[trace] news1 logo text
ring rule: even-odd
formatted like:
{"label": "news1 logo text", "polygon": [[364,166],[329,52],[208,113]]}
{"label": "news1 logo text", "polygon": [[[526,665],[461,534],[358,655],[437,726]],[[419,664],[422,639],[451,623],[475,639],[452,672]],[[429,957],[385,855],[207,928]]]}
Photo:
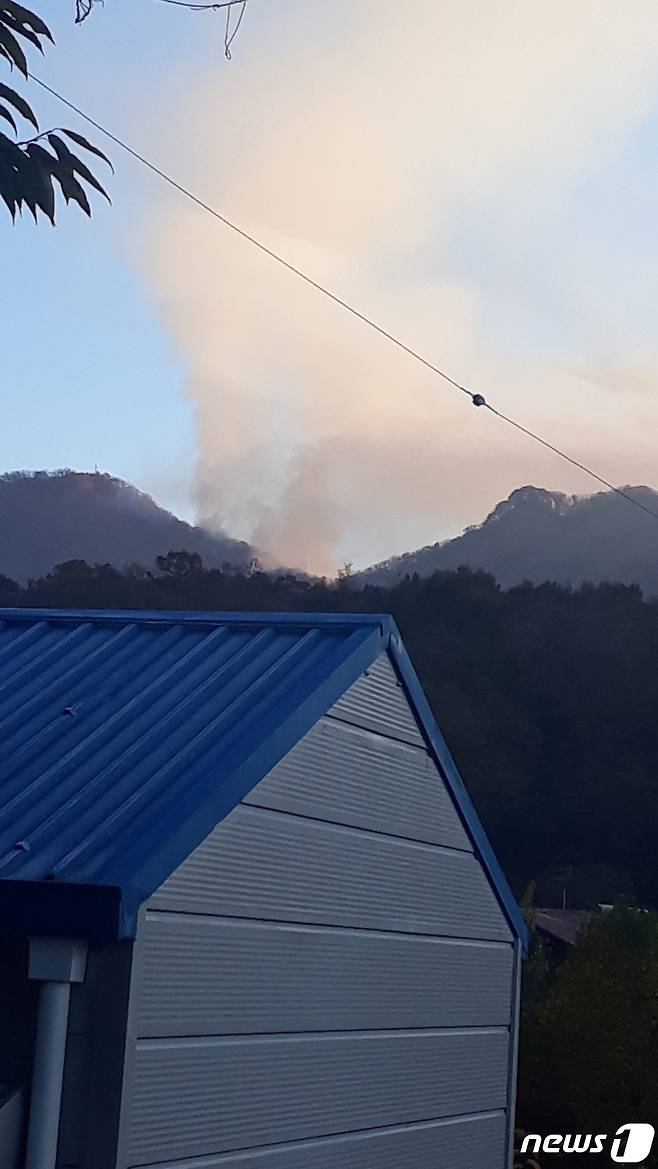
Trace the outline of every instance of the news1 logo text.
{"label": "news1 logo text", "polygon": [[620,1126],[612,1136],[605,1134],[549,1134],[543,1137],[537,1134],[528,1134],[524,1137],[521,1147],[521,1153],[592,1154],[608,1152],[611,1162],[630,1164],[641,1164],[650,1155],[655,1135],[654,1127],[646,1123],[629,1123]]}

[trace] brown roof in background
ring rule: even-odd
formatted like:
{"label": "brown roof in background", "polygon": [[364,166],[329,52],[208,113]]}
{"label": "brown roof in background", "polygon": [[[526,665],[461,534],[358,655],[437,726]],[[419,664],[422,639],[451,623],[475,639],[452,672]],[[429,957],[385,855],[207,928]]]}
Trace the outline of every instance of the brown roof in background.
{"label": "brown roof in background", "polygon": [[534,920],[537,928],[570,945],[575,945],[580,937],[588,928],[592,920],[596,915],[595,911],[545,908],[535,910]]}

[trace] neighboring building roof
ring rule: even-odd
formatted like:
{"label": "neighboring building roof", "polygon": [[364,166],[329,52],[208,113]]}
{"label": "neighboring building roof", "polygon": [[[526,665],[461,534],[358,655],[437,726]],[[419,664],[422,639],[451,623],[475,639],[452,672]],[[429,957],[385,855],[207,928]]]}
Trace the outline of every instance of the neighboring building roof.
{"label": "neighboring building roof", "polygon": [[594,911],[545,908],[536,910],[534,914],[534,922],[536,927],[551,936],[569,945],[575,945],[583,934],[588,928],[596,915]]}
{"label": "neighboring building roof", "polygon": [[43,933],[107,938],[133,936],[139,906],[385,650],[389,650],[419,722],[512,927],[525,944],[525,925],[481,827],[390,617],[379,615],[0,610],[0,932]]}

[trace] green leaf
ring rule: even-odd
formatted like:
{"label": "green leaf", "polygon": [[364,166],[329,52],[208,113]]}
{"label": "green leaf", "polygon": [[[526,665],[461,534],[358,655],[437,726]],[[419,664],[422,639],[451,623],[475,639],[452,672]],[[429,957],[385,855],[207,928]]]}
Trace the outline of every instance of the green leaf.
{"label": "green leaf", "polygon": [[16,211],[20,209],[21,203],[20,189],[16,170],[7,160],[4,153],[0,150],[0,190],[2,193],[2,197],[9,210],[13,220],[15,221]]}
{"label": "green leaf", "polygon": [[31,43],[43,54],[43,49],[40,41],[37,35],[28,27],[18,23],[12,19],[9,19],[0,13],[0,19],[15,35],[23,37]]}
{"label": "green leaf", "polygon": [[0,192],[9,210],[14,213],[25,204],[31,212],[36,222],[40,210],[54,223],[55,198],[51,172],[51,163],[58,163],[56,159],[37,143],[29,143],[24,146],[16,145],[5,135],[0,132]]}
{"label": "green leaf", "polygon": [[14,167],[20,169],[23,157],[24,157],[16,143],[6,136],[4,133],[0,132],[0,157],[4,158],[6,164]]}
{"label": "green leaf", "polygon": [[33,187],[37,204],[54,226],[55,222],[55,196],[52,178],[52,156],[41,146],[37,143],[29,143],[26,148],[26,152],[34,164],[35,172],[33,180]]}
{"label": "green leaf", "polygon": [[[17,206],[16,200],[2,193],[1,197],[3,201],[6,205],[10,212],[13,221],[15,222]],[[0,181],[1,184],[1,178]]]}
{"label": "green leaf", "polygon": [[33,176],[31,170],[29,172],[25,166],[21,175],[20,191],[21,189],[21,199],[31,212],[31,213],[36,224],[38,222],[37,207],[37,198],[34,190],[33,181]]}
{"label": "green leaf", "polygon": [[76,202],[89,217],[91,217],[91,208],[84,189],[69,169],[57,159],[53,159],[51,166],[51,173],[58,183],[67,204],[72,200]]}
{"label": "green leaf", "polygon": [[81,135],[73,131],[64,129],[61,131],[78,145],[99,157],[107,163],[114,173],[114,168],[112,163],[108,157],[98,148]]}
{"label": "green leaf", "polygon": [[36,33],[47,38],[53,43],[55,42],[47,25],[34,13],[21,5],[10,0],[3,0],[0,4],[0,10],[4,9],[12,14],[18,22],[29,26]]}
{"label": "green leaf", "polygon": [[22,116],[34,126],[37,132],[39,128],[37,120],[30,106],[26,100],[7,85],[0,83],[0,96],[13,106]]}
{"label": "green leaf", "polygon": [[24,202],[30,209],[36,221],[39,189],[38,175],[35,175],[35,165],[26,152],[0,132],[0,162],[5,165],[3,185],[3,191],[15,199],[20,206]]}
{"label": "green leaf", "polygon": [[110,197],[86,165],[72,153],[58,135],[52,133],[47,136],[49,142],[55,151],[60,162],[74,173],[78,174],[111,203]]}
{"label": "green leaf", "polygon": [[17,131],[17,126],[15,120],[11,114],[4,106],[0,105],[0,116],[10,123],[13,128],[16,133]]}
{"label": "green leaf", "polygon": [[7,56],[12,64],[16,66],[26,79],[28,78],[27,61],[25,55],[20,45],[11,31],[7,27],[0,19],[0,46],[4,51],[4,55]]}

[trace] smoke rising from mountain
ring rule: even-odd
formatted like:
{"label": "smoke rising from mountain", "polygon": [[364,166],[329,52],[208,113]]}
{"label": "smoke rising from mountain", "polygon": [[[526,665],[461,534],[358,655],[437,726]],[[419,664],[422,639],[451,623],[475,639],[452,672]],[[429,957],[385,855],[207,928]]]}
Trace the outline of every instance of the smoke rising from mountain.
{"label": "smoke rising from mountain", "polygon": [[[608,160],[651,107],[658,91],[658,17],[653,2],[635,1],[632,22],[615,0],[559,0],[551,6],[505,0],[415,0],[337,0],[319,6],[294,0],[275,6],[253,4],[230,68],[190,81],[179,100],[193,132],[175,169],[203,198],[457,377],[622,481],[648,479],[656,408],[641,394],[621,406],[604,373],[625,363],[624,339],[609,353],[606,298],[597,298],[577,340],[578,362],[546,336],[528,343],[556,267],[555,249],[570,242],[555,238],[547,244],[544,280],[524,262],[527,248],[536,257],[547,222],[562,224],[565,194]],[[198,430],[197,504],[200,518],[256,543],[268,559],[328,572],[345,559],[365,564],[393,551],[454,533],[523,481],[542,481],[565,490],[587,491],[587,480],[511,433],[461,395],[190,204],[176,197],[151,228],[143,255],[167,324],[189,363],[188,392],[195,406]],[[488,227],[499,242],[490,287],[468,258],[471,240]],[[565,256],[560,294],[577,305],[587,296],[586,272],[571,269]],[[492,335],[492,310],[505,309],[509,333]],[[632,459],[618,444],[620,421],[633,435]]]}

